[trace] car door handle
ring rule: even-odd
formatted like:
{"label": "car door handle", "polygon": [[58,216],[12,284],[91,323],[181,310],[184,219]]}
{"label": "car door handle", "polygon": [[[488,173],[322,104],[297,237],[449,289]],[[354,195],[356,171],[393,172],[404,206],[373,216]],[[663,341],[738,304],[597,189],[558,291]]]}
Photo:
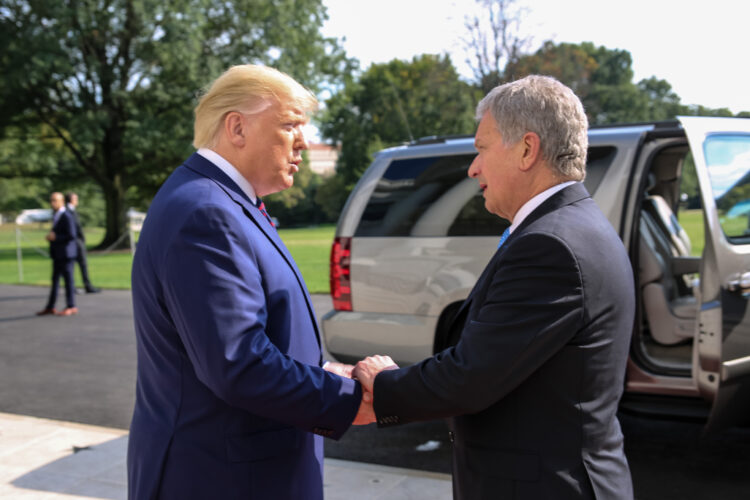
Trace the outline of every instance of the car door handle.
{"label": "car door handle", "polygon": [[750,290],[750,272],[746,272],[744,273],[735,275],[728,281],[727,286],[729,290],[733,292],[746,293]]}

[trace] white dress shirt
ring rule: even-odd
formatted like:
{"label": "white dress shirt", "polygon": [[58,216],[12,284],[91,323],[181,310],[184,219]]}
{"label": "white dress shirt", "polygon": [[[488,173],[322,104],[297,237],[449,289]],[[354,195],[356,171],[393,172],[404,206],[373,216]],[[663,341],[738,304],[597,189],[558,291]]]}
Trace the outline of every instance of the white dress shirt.
{"label": "white dress shirt", "polygon": [[207,148],[199,148],[197,153],[211,162],[233,180],[255,205],[257,205],[257,197],[253,187],[249,182],[230,162],[214,151]]}
{"label": "white dress shirt", "polygon": [[552,187],[538,194],[526,202],[517,212],[509,229],[511,234],[523,221],[529,215],[545,201],[553,195],[568,186],[573,184],[578,181],[567,181]]}

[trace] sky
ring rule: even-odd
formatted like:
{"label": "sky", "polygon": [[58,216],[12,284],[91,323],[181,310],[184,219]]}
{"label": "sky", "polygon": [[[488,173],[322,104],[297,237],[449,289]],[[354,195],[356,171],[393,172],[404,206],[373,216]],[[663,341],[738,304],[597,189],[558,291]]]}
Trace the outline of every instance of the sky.
{"label": "sky", "polygon": [[[750,110],[750,0],[717,0],[692,2],[685,0],[564,0],[518,0],[517,5],[526,9],[520,24],[520,34],[531,39],[529,52],[533,52],[545,41],[578,43],[589,41],[599,46],[630,51],[633,60],[634,82],[653,76],[668,81],[683,104],[697,104],[713,108],[727,107],[734,113]],[[329,19],[323,27],[324,35],[345,39],[342,43],[348,55],[359,59],[364,70],[372,63],[386,62],[395,58],[408,59],[423,53],[450,54],[461,75],[469,79],[472,75],[461,39],[465,35],[464,16],[475,11],[475,0],[322,0],[328,9]]]}

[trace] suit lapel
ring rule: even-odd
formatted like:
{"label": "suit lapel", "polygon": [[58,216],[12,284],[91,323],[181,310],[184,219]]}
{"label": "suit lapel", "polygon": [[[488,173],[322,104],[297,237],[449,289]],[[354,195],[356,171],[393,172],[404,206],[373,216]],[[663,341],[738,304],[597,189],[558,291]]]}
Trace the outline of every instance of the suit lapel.
{"label": "suit lapel", "polygon": [[294,260],[275,229],[246,195],[228,176],[211,162],[199,154],[195,153],[185,161],[185,166],[198,173],[213,180],[241,209],[246,216],[255,224],[280,254],[292,271],[304,295],[314,328],[318,345],[322,345],[313,306],[301,274]]}
{"label": "suit lapel", "polygon": [[[462,325],[465,321],[468,310],[478,290],[481,290],[485,281],[490,273],[496,266],[496,261],[499,260],[507,244],[507,239],[505,244],[495,252],[488,263],[485,267],[480,276],[459,310],[454,317],[454,319],[451,324],[450,330],[458,324]],[[459,323],[459,318],[462,321]]]}

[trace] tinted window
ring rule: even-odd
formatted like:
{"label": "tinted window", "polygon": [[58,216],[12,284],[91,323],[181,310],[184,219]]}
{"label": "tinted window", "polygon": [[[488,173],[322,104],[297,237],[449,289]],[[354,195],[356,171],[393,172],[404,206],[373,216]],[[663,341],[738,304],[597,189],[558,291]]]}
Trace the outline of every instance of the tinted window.
{"label": "tinted window", "polygon": [[[508,221],[486,211],[483,197],[476,181],[467,177],[467,171],[476,154],[439,156],[393,160],[378,183],[361,218],[355,236],[498,236],[509,225]],[[595,191],[613,161],[616,151],[615,147],[598,147],[589,149],[585,185],[591,194]]]}
{"label": "tinted window", "polygon": [[487,212],[476,180],[467,177],[467,172],[475,154],[394,160],[389,166],[377,185],[363,214],[355,236],[393,236],[500,235],[508,224],[505,220]]}
{"label": "tinted window", "polygon": [[617,148],[610,146],[604,147],[593,147],[589,148],[587,155],[586,177],[584,181],[584,185],[589,193],[593,195],[601,182],[612,163],[616,154]]}
{"label": "tinted window", "polygon": [[729,241],[736,244],[747,244],[750,237],[750,135],[723,135],[717,134],[708,136],[704,143],[704,152],[713,194],[718,212],[721,228]]}

